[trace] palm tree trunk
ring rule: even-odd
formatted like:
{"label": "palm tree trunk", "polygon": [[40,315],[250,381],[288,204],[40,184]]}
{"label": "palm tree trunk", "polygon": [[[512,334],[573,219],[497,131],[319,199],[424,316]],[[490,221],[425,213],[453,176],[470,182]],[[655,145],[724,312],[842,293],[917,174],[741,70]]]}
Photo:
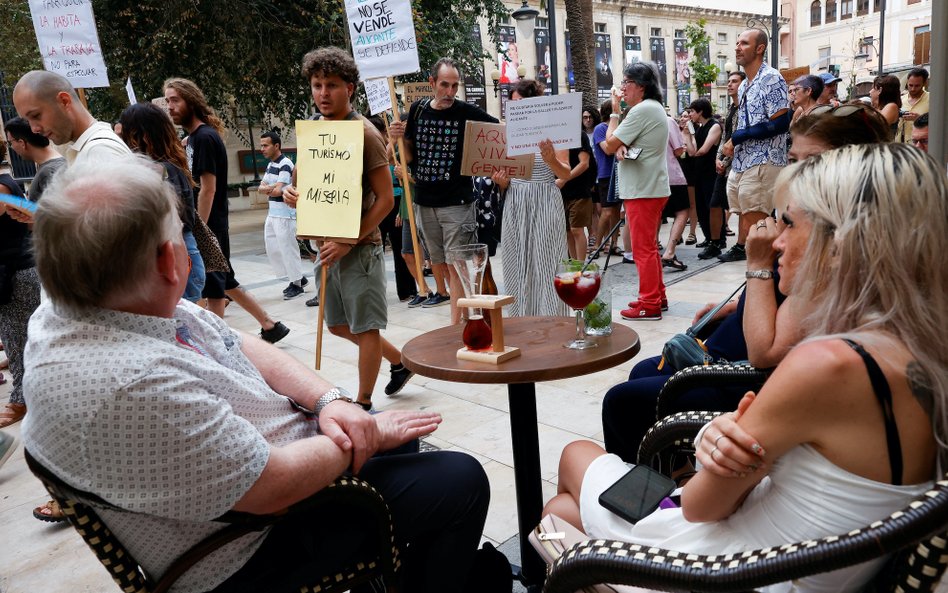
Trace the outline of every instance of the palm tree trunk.
{"label": "palm tree trunk", "polygon": [[583,5],[590,2],[590,0],[564,0],[566,14],[567,28],[570,34],[570,50],[575,82],[575,90],[583,93],[583,100],[584,108],[596,108],[597,100],[593,61],[590,57],[590,50],[593,46],[593,36],[587,32],[583,16]]}

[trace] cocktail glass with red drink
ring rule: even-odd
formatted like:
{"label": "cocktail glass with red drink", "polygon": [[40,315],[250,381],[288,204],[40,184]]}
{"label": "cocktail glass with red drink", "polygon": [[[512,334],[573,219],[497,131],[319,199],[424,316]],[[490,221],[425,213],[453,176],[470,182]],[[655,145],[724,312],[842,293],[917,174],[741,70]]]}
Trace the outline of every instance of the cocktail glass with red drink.
{"label": "cocktail glass with red drink", "polygon": [[582,262],[567,260],[558,264],[557,271],[554,281],[554,287],[560,299],[575,310],[577,334],[575,339],[563,345],[571,349],[584,349],[597,347],[596,341],[585,336],[583,309],[595,299],[599,291],[601,283],[600,270],[596,264],[590,263],[584,270]]}

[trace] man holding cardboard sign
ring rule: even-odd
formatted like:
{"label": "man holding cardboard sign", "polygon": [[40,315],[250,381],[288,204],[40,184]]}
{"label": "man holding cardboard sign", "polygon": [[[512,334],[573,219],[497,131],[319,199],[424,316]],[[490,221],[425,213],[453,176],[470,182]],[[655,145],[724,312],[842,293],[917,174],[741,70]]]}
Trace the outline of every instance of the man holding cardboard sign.
{"label": "man holding cardboard sign", "polygon": [[[460,322],[460,311],[455,304],[462,293],[460,280],[453,268],[446,264],[445,254],[449,249],[474,242],[477,226],[474,207],[473,185],[470,177],[461,174],[462,154],[465,138],[465,124],[469,121],[497,123],[496,119],[474,105],[456,99],[461,77],[459,68],[452,59],[442,58],[433,67],[429,78],[435,98],[416,102],[410,107],[408,122],[395,122],[390,127],[390,137],[394,140],[404,137],[415,186],[416,219],[428,249],[435,276],[448,277],[453,323]],[[435,293],[423,306],[433,306],[446,301],[445,296]]]}
{"label": "man holding cardboard sign", "polygon": [[[352,57],[339,48],[327,47],[312,51],[304,56],[302,70],[310,85],[314,103],[321,114],[318,119],[331,122],[351,120],[363,122],[361,217],[357,239],[352,243],[324,239],[319,246],[321,263],[329,269],[326,293],[320,295],[329,331],[356,344],[359,349],[359,392],[357,401],[364,409],[370,409],[372,394],[383,355],[391,364],[391,379],[385,389],[387,396],[399,392],[413,374],[402,365],[400,351],[379,334],[387,326],[387,312],[383,252],[379,224],[394,206],[393,188],[385,142],[371,123],[352,110],[351,99],[359,79],[359,71]],[[283,190],[286,205],[297,207],[302,188],[291,185]],[[305,199],[298,206],[309,209],[310,205]],[[306,166],[300,160],[297,170]]]}

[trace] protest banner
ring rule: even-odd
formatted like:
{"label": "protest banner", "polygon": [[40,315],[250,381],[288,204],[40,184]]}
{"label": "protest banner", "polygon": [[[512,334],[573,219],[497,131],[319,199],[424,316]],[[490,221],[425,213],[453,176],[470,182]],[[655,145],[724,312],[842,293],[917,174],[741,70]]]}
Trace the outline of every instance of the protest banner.
{"label": "protest banner", "polygon": [[506,125],[507,156],[513,156],[536,153],[539,142],[548,139],[552,141],[556,149],[567,149],[581,146],[581,133],[582,93],[571,93],[562,95],[544,96],[511,101],[507,104]]}
{"label": "protest banner", "polygon": [[412,19],[410,0],[346,0],[345,4],[354,57],[363,80],[417,72],[420,68],[414,27]]}
{"label": "protest banner", "polygon": [[389,92],[387,78],[377,78],[375,79],[367,79],[363,82],[370,111],[373,116],[392,108]]}
{"label": "protest banner", "polygon": [[110,86],[98,36],[91,2],[78,0],[67,2],[55,2],[47,0],[28,0],[40,53],[46,70],[65,76],[76,89],[103,87]]}
{"label": "protest banner", "polygon": [[361,120],[332,121],[319,120],[315,121],[296,121],[297,145],[297,188],[299,192],[299,200],[297,204],[297,235],[306,238],[330,238],[337,241],[354,243],[358,237],[361,219],[364,125]]}
{"label": "protest banner", "polygon": [[412,83],[404,83],[403,88],[403,101],[405,105],[409,105],[420,99],[433,98],[434,96],[434,92],[430,83],[426,82],[416,82]]}
{"label": "protest banner", "polygon": [[532,155],[526,155],[511,157],[507,155],[506,146],[506,125],[498,124],[468,121],[465,126],[465,137],[462,156],[461,175],[470,176],[489,176],[498,171],[504,171],[509,177],[527,179],[531,178],[534,160]]}

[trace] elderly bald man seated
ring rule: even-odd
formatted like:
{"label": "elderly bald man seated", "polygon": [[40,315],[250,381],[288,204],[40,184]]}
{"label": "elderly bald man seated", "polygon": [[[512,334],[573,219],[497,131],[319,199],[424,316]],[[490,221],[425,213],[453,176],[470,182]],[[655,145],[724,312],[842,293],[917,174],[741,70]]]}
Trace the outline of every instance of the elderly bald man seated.
{"label": "elderly bald man seated", "polygon": [[[49,298],[33,315],[26,354],[25,393],[29,411],[22,428],[25,446],[42,465],[76,488],[93,493],[130,513],[103,510],[100,516],[150,574],[161,574],[176,556],[222,525],[211,521],[229,510],[271,513],[310,496],[349,470],[371,483],[389,503],[402,556],[406,591],[440,591],[469,572],[485,520],[489,496],[486,476],[478,461],[462,453],[437,452],[379,455],[434,431],[442,418],[427,412],[366,413],[346,395],[277,347],[229,328],[221,319],[181,298],[190,267],[173,193],[152,162],[131,156],[90,165],[79,162],[60,173],[46,190],[35,219],[36,265]],[[361,517],[348,513],[323,513],[242,537],[202,560],[177,583],[174,592],[297,591],[315,571],[328,572],[348,559],[371,534]],[[299,406],[315,412],[316,421],[299,410]]]}

